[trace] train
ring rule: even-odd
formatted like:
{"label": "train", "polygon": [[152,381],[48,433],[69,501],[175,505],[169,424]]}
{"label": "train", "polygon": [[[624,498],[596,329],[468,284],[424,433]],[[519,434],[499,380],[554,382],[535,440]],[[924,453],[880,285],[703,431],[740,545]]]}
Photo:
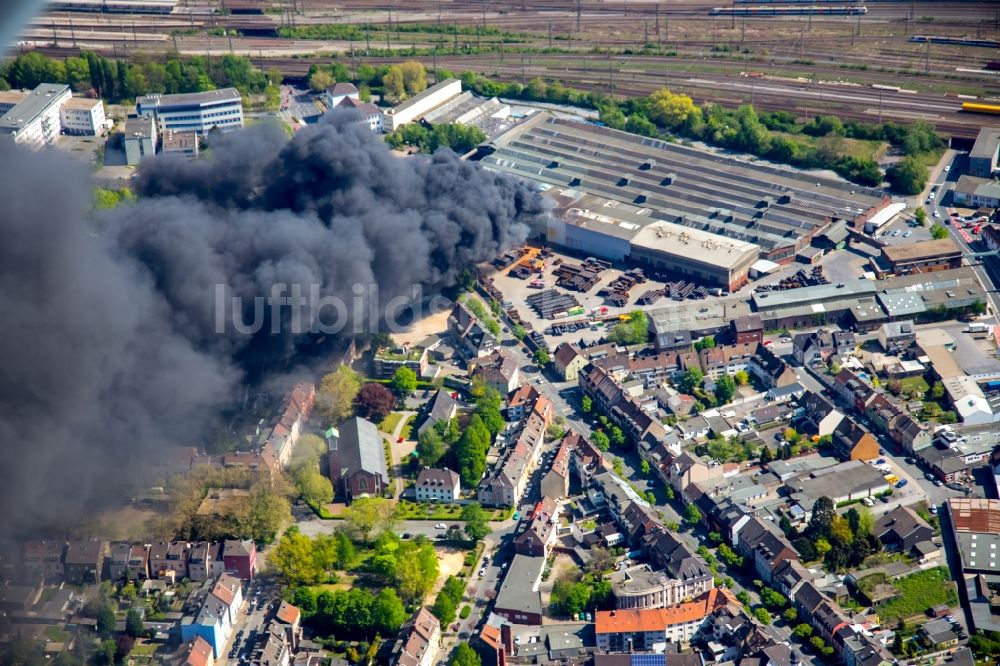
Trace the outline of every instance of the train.
{"label": "train", "polygon": [[867,7],[863,6],[811,6],[770,6],[762,7],[758,6],[748,7],[717,7],[710,10],[709,14],[713,16],[787,16],[810,15],[864,15],[868,13]]}
{"label": "train", "polygon": [[977,39],[924,35],[916,35],[910,37],[909,41],[914,42],[923,43],[928,42],[938,44],[944,44],[964,46],[970,46],[997,49],[1000,49],[1000,40]]}
{"label": "train", "polygon": [[978,113],[1000,115],[1000,104],[989,104],[969,102],[963,102],[962,107],[962,111],[973,113]]}
{"label": "train", "polygon": [[50,11],[61,11],[107,13],[136,14],[172,14],[178,0],[50,0],[46,8]]}
{"label": "train", "polygon": [[840,3],[841,4],[860,4],[865,0],[734,0],[736,5],[746,5],[771,4],[788,5],[807,4],[811,5]]}

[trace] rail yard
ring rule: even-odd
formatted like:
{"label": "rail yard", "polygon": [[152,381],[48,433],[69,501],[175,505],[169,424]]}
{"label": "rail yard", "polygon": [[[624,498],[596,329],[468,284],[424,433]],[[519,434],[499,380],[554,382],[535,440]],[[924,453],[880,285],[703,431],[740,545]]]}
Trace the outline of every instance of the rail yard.
{"label": "rail yard", "polygon": [[[125,59],[175,51],[188,56],[234,53],[248,56],[262,69],[276,68],[287,78],[304,80],[312,65],[332,62],[386,64],[414,58],[450,71],[471,71],[504,81],[526,82],[536,76],[575,89],[620,97],[644,95],[665,85],[687,93],[698,103],[713,101],[730,107],[751,101],[760,110],[788,110],[805,117],[824,111],[859,120],[929,121],[949,135],[972,139],[990,116],[962,111],[963,103],[994,104],[1000,96],[1000,72],[986,68],[1000,36],[1000,9],[991,3],[874,2],[735,2],[723,8],[717,0],[663,3],[578,0],[431,0],[411,2],[231,0],[194,0],[172,3],[168,0],[64,0],[26,27],[19,49],[36,49],[49,56],[69,56],[83,49]],[[337,26],[328,40],[318,26]]]}

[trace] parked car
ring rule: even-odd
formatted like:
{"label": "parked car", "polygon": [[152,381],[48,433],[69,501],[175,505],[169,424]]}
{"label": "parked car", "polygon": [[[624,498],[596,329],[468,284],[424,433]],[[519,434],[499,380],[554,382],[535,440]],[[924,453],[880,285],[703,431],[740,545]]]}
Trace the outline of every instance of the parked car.
{"label": "parked car", "polygon": [[906,479],[902,479],[894,486],[898,489],[900,489],[906,486],[908,482],[907,481]]}
{"label": "parked car", "polygon": [[435,525],[435,529],[442,530],[447,529],[446,525],[443,523],[439,523]]}
{"label": "parked car", "polygon": [[939,479],[935,479],[934,481],[934,485],[937,487],[941,487],[944,485],[942,481]]}

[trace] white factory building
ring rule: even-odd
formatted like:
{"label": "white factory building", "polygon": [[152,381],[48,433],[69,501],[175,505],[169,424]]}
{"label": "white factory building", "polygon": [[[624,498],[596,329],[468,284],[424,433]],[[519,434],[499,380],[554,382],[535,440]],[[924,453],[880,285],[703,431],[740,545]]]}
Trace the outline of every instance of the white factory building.
{"label": "white factory building", "polygon": [[179,132],[194,132],[200,135],[204,134],[215,128],[224,131],[230,131],[243,127],[243,112],[241,95],[234,87],[224,89],[194,93],[151,95],[137,99],[136,110],[139,116],[150,116],[156,119],[158,131],[162,134],[168,131]]}
{"label": "white factory building", "polygon": [[451,78],[443,81],[417,94],[394,107],[384,111],[384,127],[386,132],[392,132],[409,123],[419,119],[430,111],[458,96],[462,93],[461,80]]}

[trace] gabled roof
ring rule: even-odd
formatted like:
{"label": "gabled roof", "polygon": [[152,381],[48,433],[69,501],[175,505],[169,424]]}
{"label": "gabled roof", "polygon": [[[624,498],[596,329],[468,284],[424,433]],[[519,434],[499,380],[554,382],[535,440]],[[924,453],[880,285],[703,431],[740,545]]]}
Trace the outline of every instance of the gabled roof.
{"label": "gabled roof", "polygon": [[880,539],[887,535],[893,535],[901,541],[918,529],[923,528],[933,533],[932,527],[910,508],[901,505],[881,516],[875,521],[873,532]]}
{"label": "gabled roof", "polygon": [[353,417],[339,427],[339,437],[330,445],[337,447],[343,476],[349,476],[361,471],[382,477],[384,483],[388,483],[388,475],[381,436],[375,424],[361,417]]}
{"label": "gabled roof", "polygon": [[573,345],[563,342],[555,349],[554,358],[557,364],[565,368],[567,366],[575,359],[579,356],[579,352]]}
{"label": "gabled roof", "polygon": [[284,601],[282,601],[275,615],[275,619],[282,623],[292,625],[299,621],[301,617],[301,613],[299,608]]}
{"label": "gabled roof", "polygon": [[209,663],[214,661],[214,654],[212,646],[204,639],[198,635],[187,647],[187,651],[185,660],[181,666],[208,666]]}
{"label": "gabled roof", "polygon": [[420,488],[446,488],[453,491],[459,484],[459,475],[450,469],[442,468],[429,468],[421,471],[415,483],[415,487]]}
{"label": "gabled roof", "polygon": [[350,82],[338,82],[327,88],[328,92],[334,95],[347,95],[358,94],[359,90]]}
{"label": "gabled roof", "polygon": [[450,392],[440,388],[436,393],[430,403],[427,419],[428,422],[434,422],[451,418],[457,406],[457,402]]}

